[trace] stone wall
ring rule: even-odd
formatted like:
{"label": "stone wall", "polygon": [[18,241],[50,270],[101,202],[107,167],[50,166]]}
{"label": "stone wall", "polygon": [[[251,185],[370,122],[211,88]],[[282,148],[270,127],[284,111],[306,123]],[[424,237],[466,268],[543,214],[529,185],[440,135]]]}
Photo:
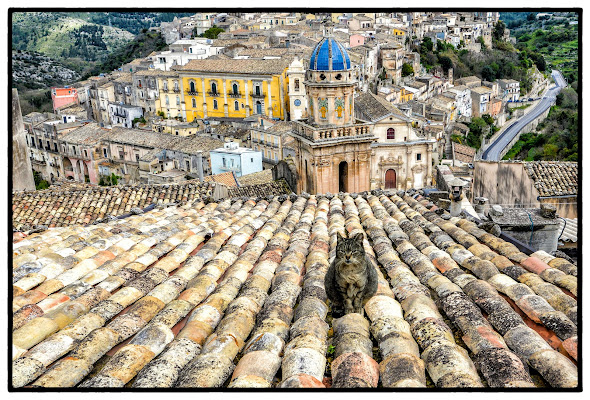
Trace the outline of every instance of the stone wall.
{"label": "stone wall", "polygon": [[539,123],[547,117],[550,111],[549,107],[548,109],[528,124],[522,129],[518,133],[512,140],[502,151],[500,154],[500,158],[504,157],[519,139],[522,134],[531,132],[535,130]]}
{"label": "stone wall", "polygon": [[272,169],[272,177],[275,181],[281,178],[285,179],[292,191],[297,191],[297,185],[298,175],[294,164],[291,164],[281,159]]}
{"label": "stone wall", "polygon": [[538,200],[542,204],[551,204],[555,206],[557,210],[557,215],[560,217],[573,219],[578,218],[578,211],[577,196],[573,196],[569,197],[557,197],[545,198]]}
{"label": "stone wall", "polygon": [[13,88],[12,91],[12,154],[12,178],[13,190],[19,191],[26,190],[35,190],[35,186],[29,154],[29,150],[26,141],[26,136],[19,100],[18,91]]}
{"label": "stone wall", "polygon": [[476,161],[474,164],[473,188],[472,187],[473,197],[483,197],[488,198],[490,205],[498,204],[503,205],[525,205],[525,207],[539,207],[539,201],[537,200],[538,192],[534,187],[534,183],[527,174],[521,162],[506,162]]}

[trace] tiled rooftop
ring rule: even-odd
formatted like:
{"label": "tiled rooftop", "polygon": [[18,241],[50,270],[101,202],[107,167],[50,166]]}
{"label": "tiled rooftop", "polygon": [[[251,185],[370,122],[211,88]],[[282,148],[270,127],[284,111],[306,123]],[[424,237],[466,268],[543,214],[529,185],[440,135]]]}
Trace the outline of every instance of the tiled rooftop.
{"label": "tiled rooftop", "polygon": [[280,74],[286,69],[292,60],[289,56],[288,58],[263,60],[253,59],[236,59],[218,60],[206,59],[190,61],[185,65],[176,69],[185,72],[204,72],[227,73],[252,74],[272,74],[270,75]]}
{"label": "tiled rooftop", "polygon": [[106,129],[99,126],[95,123],[90,123],[79,128],[71,131],[63,135],[60,139],[64,142],[73,144],[94,145],[100,142],[104,138],[108,137],[112,131]]}
{"label": "tiled rooftop", "polygon": [[265,184],[269,183],[273,181],[272,174],[272,169],[267,169],[261,171],[241,176],[237,178],[238,181],[241,186],[257,185],[261,184]]}
{"label": "tiled rooftop", "polygon": [[578,162],[533,161],[524,163],[524,167],[528,174],[534,182],[535,187],[541,196],[550,196],[577,195],[578,191]]}
{"label": "tiled rooftop", "polygon": [[198,181],[189,181],[179,184],[157,185],[123,185],[108,187],[84,185],[80,184],[79,187],[72,187],[68,184],[64,188],[52,185],[49,189],[38,191],[12,192],[12,217],[13,229],[19,231],[27,231],[39,226],[51,227],[58,227],[81,224],[90,224],[102,219],[112,217],[118,217],[129,213],[134,209],[143,209],[153,204],[165,204],[178,202],[182,203],[211,195],[211,188],[209,184],[200,185]]}
{"label": "tiled rooftop", "polygon": [[454,142],[452,142],[453,154],[455,159],[464,162],[471,163],[473,162],[476,151],[474,148]]}
{"label": "tiled rooftop", "polygon": [[[371,194],[301,195],[228,200],[206,204],[197,200],[179,206],[157,209],[127,218],[88,226],[69,226],[32,234],[13,245],[13,347],[12,384],[16,387],[152,388],[243,387],[317,388],[388,387],[492,388],[549,386],[561,388],[578,386],[577,353],[577,268],[568,262],[541,252],[526,256],[513,245],[477,227],[476,223],[441,212],[425,197],[375,192]],[[378,292],[364,306],[365,315],[353,314],[333,320],[323,285],[324,276],[335,253],[336,233],[365,234],[364,247],[379,276]]]}
{"label": "tiled rooftop", "polygon": [[363,117],[373,122],[379,121],[387,116],[394,115],[399,118],[406,120],[406,116],[391,103],[381,97],[369,92],[361,94],[355,98],[355,111],[360,112]]}
{"label": "tiled rooftop", "polygon": [[233,187],[237,186],[238,182],[236,177],[233,171],[226,172],[213,175],[205,176],[204,179],[205,182],[213,182],[220,183],[229,187]]}
{"label": "tiled rooftop", "polygon": [[[138,146],[157,148],[181,152],[187,154],[196,154],[201,151],[204,156],[208,156],[210,151],[223,146],[223,141],[209,137],[199,136],[175,136],[165,133],[144,130],[123,128],[124,127],[115,127],[101,138],[113,142]],[[79,130],[79,129],[71,132],[73,133]]]}

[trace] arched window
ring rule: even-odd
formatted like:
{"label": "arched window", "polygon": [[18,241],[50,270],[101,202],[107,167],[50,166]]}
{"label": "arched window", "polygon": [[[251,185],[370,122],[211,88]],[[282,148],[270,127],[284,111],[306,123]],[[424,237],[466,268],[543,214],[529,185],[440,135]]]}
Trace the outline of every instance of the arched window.
{"label": "arched window", "polygon": [[211,84],[211,92],[213,93],[217,93],[217,86],[215,82],[214,82],[212,83]]}
{"label": "arched window", "polygon": [[393,128],[389,128],[388,130],[387,128],[387,139],[395,139],[395,130]]}
{"label": "arched window", "polygon": [[165,99],[165,103],[168,107],[169,103],[169,98],[166,94]]}
{"label": "arched window", "polygon": [[195,83],[196,82],[192,81],[190,83],[190,92],[196,92]]}
{"label": "arched window", "polygon": [[300,82],[299,79],[295,79],[294,84],[294,90],[299,91],[300,86]]}
{"label": "arched window", "polygon": [[176,104],[179,105],[180,105],[180,100],[179,96],[176,96]]}
{"label": "arched window", "polygon": [[239,105],[238,101],[235,101],[234,104],[234,109],[237,111],[239,111]]}
{"label": "arched window", "polygon": [[218,109],[218,104],[217,100],[213,100],[213,109]]}
{"label": "arched window", "polygon": [[192,98],[192,107],[195,108],[196,108],[196,99],[194,98]]}
{"label": "arched window", "polygon": [[234,96],[235,95],[237,95],[239,91],[239,88],[237,83],[234,83],[232,86]]}

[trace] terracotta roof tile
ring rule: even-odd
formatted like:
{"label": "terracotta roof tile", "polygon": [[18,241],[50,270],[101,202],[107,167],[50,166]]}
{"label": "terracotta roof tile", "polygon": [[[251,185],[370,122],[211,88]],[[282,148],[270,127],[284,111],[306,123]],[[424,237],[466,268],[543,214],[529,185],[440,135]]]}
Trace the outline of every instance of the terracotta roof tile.
{"label": "terracotta roof tile", "polygon": [[537,161],[531,162],[524,162],[524,167],[528,174],[534,182],[535,187],[541,196],[550,196],[577,195],[578,191],[578,162]]}
{"label": "terracotta roof tile", "polygon": [[460,161],[464,162],[469,163],[473,162],[476,151],[474,148],[457,143],[453,142],[453,152],[454,158]]}
{"label": "terracotta roof tile", "polygon": [[272,169],[267,169],[262,171],[249,174],[236,178],[241,186],[245,186],[271,183],[273,181],[272,176]]}
{"label": "terracotta roof tile", "polygon": [[235,175],[232,171],[222,173],[203,177],[205,182],[213,182],[220,183],[229,187],[234,187],[238,186],[238,181]]}
{"label": "terracotta roof tile", "polygon": [[204,72],[227,73],[252,74],[281,74],[287,68],[291,61],[291,58],[285,58],[281,59],[270,59],[266,60],[248,59],[210,60],[212,59],[192,60],[185,65],[178,68],[179,71],[186,72]]}
{"label": "terracotta roof tile", "polygon": [[[565,261],[540,252],[524,255],[515,246],[483,230],[467,219],[440,215],[431,200],[417,195],[376,192],[362,194],[269,196],[266,189],[264,197],[228,199],[207,204],[197,200],[91,226],[70,225],[31,234],[13,244],[13,350],[12,383],[15,387],[126,387],[142,388],[217,387],[314,388],[329,387],[401,387],[482,388],[533,387],[542,382],[554,387],[577,387],[577,289]],[[335,253],[337,233],[364,234],[363,247],[378,276],[378,292],[364,305],[364,314],[350,314],[335,320],[323,286],[325,274]]]}

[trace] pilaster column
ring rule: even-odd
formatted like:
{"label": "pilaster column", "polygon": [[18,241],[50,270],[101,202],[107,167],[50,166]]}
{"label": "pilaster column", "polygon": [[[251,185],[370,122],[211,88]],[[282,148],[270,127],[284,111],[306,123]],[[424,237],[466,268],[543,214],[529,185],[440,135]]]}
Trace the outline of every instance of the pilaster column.
{"label": "pilaster column", "polygon": [[433,145],[429,144],[427,146],[426,162],[427,164],[427,168],[426,185],[424,186],[428,186],[432,185],[432,157]]}
{"label": "pilaster column", "polygon": [[265,107],[267,108],[266,113],[269,117],[273,118],[272,108],[273,104],[272,103],[272,80],[268,80],[266,81],[267,87],[267,93],[268,101],[265,102]]}
{"label": "pilaster column", "polygon": [[202,88],[203,107],[203,118],[207,118],[208,117],[207,112],[206,93],[205,83],[205,79],[203,78],[201,78]]}
{"label": "pilaster column", "polygon": [[249,98],[250,98],[248,88],[248,80],[244,80],[245,90],[244,94],[245,98],[245,111],[246,117],[249,117],[251,108],[250,109]]}
{"label": "pilaster column", "polygon": [[228,107],[227,96],[226,79],[223,79],[223,89],[224,103],[223,107],[224,111],[224,116],[227,117],[228,117]]}

